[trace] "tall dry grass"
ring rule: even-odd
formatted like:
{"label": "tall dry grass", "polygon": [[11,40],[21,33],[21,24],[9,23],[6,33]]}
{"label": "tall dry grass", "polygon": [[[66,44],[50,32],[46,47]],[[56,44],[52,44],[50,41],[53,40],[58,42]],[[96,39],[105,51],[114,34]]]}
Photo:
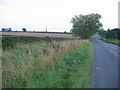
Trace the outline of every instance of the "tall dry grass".
{"label": "tall dry grass", "polygon": [[[7,87],[18,87],[20,86],[24,87],[28,87],[23,85],[27,85],[31,83],[35,73],[32,72],[36,72],[37,73],[50,68],[54,68],[54,67],[57,63],[58,62],[67,55],[71,52],[79,48],[87,42],[89,41],[83,40],[67,40],[69,41],[64,41],[58,42],[58,41],[37,43],[28,44],[22,45],[18,45],[15,49],[7,51],[2,52],[2,56],[3,70],[3,79],[2,86],[3,88]],[[21,81],[21,85],[20,84]]]}

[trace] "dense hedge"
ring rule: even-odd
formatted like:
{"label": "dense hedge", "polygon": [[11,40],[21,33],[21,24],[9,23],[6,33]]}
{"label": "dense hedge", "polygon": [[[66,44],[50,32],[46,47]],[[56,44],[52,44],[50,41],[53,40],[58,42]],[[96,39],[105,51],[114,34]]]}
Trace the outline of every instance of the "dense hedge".
{"label": "dense hedge", "polygon": [[107,31],[99,31],[99,34],[103,37],[107,38],[108,39],[120,39],[120,29],[118,28],[114,28],[116,29],[110,29],[112,30],[108,29]]}
{"label": "dense hedge", "polygon": [[119,39],[120,39],[120,29],[111,29],[113,30],[108,30],[106,33],[106,38]]}
{"label": "dense hedge", "polygon": [[13,48],[17,45],[15,44],[23,44],[37,42],[46,41],[50,42],[54,40],[59,41],[63,40],[67,40],[69,39],[61,38],[56,38],[42,37],[43,38],[39,37],[33,37],[19,36],[2,36],[2,49],[5,50],[3,49]]}
{"label": "dense hedge", "polygon": [[102,30],[104,31],[99,31],[100,36],[103,37],[100,39],[106,42],[115,44],[120,45],[120,28],[115,28],[110,30],[109,28],[107,31]]}

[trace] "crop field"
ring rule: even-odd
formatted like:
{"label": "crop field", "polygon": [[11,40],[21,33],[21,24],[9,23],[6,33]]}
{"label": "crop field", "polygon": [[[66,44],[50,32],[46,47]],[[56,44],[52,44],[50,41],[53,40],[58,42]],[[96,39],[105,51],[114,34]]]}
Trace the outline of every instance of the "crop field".
{"label": "crop field", "polygon": [[75,87],[82,88],[87,88],[91,87],[92,70],[93,54],[93,46],[91,42],[87,40],[82,40],[66,38],[55,38],[49,37],[51,38],[43,37],[45,38],[37,37],[36,37],[14,36],[5,35],[1,37],[2,39],[2,54],[0,57],[2,61],[2,88],[77,88]]}
{"label": "crop field", "polygon": [[32,33],[28,32],[2,32],[2,35],[9,35],[22,36],[26,36],[39,37],[46,37],[46,35],[49,37],[62,38],[76,38],[71,35],[73,34],[62,34],[48,33],[36,33],[30,32]]}

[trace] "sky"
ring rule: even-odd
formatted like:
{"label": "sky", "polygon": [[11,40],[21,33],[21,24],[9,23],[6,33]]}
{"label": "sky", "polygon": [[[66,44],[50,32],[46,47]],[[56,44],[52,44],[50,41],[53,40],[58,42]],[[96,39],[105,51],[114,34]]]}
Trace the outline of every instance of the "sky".
{"label": "sky", "polygon": [[96,13],[101,14],[102,18],[100,21],[102,22],[103,26],[103,27],[106,31],[109,27],[110,29],[114,28],[117,28],[118,26],[118,4],[119,0],[0,0],[0,28],[12,28],[13,31],[19,31],[23,29],[21,28],[26,28],[28,32],[29,31],[45,31],[47,28],[47,31],[52,32],[62,32],[66,31],[69,32],[72,28],[72,23],[70,23],[73,16],[74,17],[75,15],[79,15],[81,14],[85,15],[93,13]]}

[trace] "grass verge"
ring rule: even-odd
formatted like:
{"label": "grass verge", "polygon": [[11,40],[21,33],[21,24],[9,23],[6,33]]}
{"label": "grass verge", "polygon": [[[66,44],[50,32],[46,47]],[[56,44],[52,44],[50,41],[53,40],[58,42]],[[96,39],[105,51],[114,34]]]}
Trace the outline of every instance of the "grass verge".
{"label": "grass verge", "polygon": [[[59,58],[59,60],[54,63],[49,61],[50,65],[49,63],[46,67],[47,68],[43,68],[45,63],[42,63],[42,62],[38,60],[39,53],[37,53],[38,55],[37,57],[35,53],[38,50],[36,49],[33,53],[35,56],[33,60],[31,62],[30,60],[33,58],[31,52],[30,54],[29,52],[30,56],[26,56],[24,52],[23,51],[27,52],[28,54],[27,48],[26,50],[21,49],[21,52],[15,52],[16,54],[16,56],[7,57],[9,56],[7,52],[5,55],[6,57],[3,57],[1,58],[5,59],[3,61],[3,83],[2,81],[3,88],[43,88],[90,88],[91,86],[92,74],[93,56],[93,46],[91,42],[87,42],[87,43],[83,45],[78,49],[70,53],[63,58]],[[11,60],[13,59],[17,58],[21,58],[17,60],[17,62],[14,60]],[[29,57],[31,59],[28,61],[24,61]],[[31,65],[35,65],[34,67]],[[27,65],[25,64],[30,63]],[[21,55],[21,56],[19,55],[20,53]],[[58,57],[60,55],[59,53]],[[70,45],[72,45],[71,43]],[[3,54],[4,56],[4,53]],[[19,56],[21,57],[18,57]],[[18,63],[19,62],[21,63]],[[43,64],[40,64],[41,63]]]}
{"label": "grass verge", "polygon": [[115,45],[120,45],[120,40],[116,39],[100,39],[108,43],[117,44]]}

